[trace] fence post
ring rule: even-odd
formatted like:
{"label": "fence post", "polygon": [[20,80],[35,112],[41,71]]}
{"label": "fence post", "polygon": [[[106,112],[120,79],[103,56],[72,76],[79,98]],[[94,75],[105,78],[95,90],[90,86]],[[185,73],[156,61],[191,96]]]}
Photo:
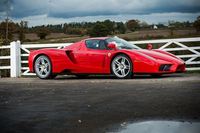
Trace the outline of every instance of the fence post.
{"label": "fence post", "polygon": [[21,51],[20,47],[21,47],[20,41],[16,41],[18,42],[11,42],[10,45],[11,46],[10,51],[10,56],[11,56],[10,60],[10,64],[11,68],[10,75],[12,77],[20,77],[21,75]]}

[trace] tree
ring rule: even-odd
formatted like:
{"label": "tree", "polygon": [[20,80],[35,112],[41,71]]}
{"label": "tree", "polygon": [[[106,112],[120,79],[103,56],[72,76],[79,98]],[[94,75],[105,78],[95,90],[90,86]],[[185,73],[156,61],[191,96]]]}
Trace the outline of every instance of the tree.
{"label": "tree", "polygon": [[168,27],[163,24],[160,23],[156,25],[158,26],[156,27],[160,28],[164,28]]}
{"label": "tree", "polygon": [[83,35],[84,34],[84,30],[81,28],[70,28],[70,27],[66,29],[66,33],[70,34],[74,34]]}
{"label": "tree", "polygon": [[117,22],[116,25],[116,30],[120,31],[119,32],[119,33],[124,34],[126,32],[126,28],[123,22]]}
{"label": "tree", "polygon": [[7,44],[11,41],[13,37],[13,33],[16,32],[17,28],[16,24],[11,21],[8,21],[8,40],[6,40],[6,31],[7,33],[6,29],[7,25],[6,27],[7,24],[6,21],[4,21],[0,23],[0,32],[1,36],[3,39],[3,43],[6,44]]}
{"label": "tree", "polygon": [[168,23],[169,27],[179,28],[183,28],[184,27],[184,23],[176,21],[169,21],[169,25]]}
{"label": "tree", "polygon": [[174,35],[174,31],[176,27],[177,29],[177,23],[174,21],[168,21],[168,27],[170,30],[170,36],[173,37]]}
{"label": "tree", "polygon": [[19,38],[22,43],[25,39],[25,29],[28,28],[28,22],[26,21],[22,21],[20,22],[19,33]]}
{"label": "tree", "polygon": [[143,21],[142,20],[139,24],[139,28],[140,27],[144,29],[147,28],[151,28],[150,27],[147,22]]}
{"label": "tree", "polygon": [[194,26],[196,29],[198,33],[200,30],[200,16],[198,16],[196,21],[194,22]]}
{"label": "tree", "polygon": [[109,34],[113,34],[114,33],[114,29],[115,23],[109,20],[105,20],[103,23],[107,28],[109,30]]}
{"label": "tree", "polygon": [[48,28],[42,27],[38,29],[37,30],[37,36],[41,38],[39,39],[46,39],[46,36],[50,34],[50,30],[49,32]]}
{"label": "tree", "polygon": [[132,19],[134,20],[128,20],[130,21],[126,22],[127,29],[131,30],[129,31],[134,31],[140,28],[139,21],[140,20],[136,20]]}
{"label": "tree", "polygon": [[98,37],[105,36],[109,35],[109,29],[103,24],[99,22],[96,24],[95,24],[93,28],[89,31],[89,35],[93,37]]}

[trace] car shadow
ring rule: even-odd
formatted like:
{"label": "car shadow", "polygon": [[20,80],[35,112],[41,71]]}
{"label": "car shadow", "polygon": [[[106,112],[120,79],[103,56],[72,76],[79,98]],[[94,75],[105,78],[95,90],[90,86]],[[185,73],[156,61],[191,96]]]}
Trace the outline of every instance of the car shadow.
{"label": "car shadow", "polygon": [[[67,80],[65,79],[75,80],[80,79],[78,80],[93,79],[102,79],[102,80],[106,79],[110,79],[121,80],[121,79],[119,79],[112,75],[90,75],[86,77],[83,78],[77,77],[73,75],[60,75],[56,77],[55,80]],[[158,77],[154,77],[150,75],[134,75],[132,79],[157,79],[170,78],[183,77],[183,74],[166,74]],[[124,80],[125,80],[127,79],[122,79]]]}

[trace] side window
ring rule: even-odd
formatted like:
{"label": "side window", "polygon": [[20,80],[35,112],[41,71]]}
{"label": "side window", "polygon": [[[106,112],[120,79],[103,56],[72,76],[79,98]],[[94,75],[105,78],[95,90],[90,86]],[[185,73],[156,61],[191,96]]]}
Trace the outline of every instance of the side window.
{"label": "side window", "polygon": [[93,40],[86,40],[86,47],[92,49],[101,49],[102,50],[107,49],[106,44],[107,43],[103,40],[91,39]]}
{"label": "side window", "polygon": [[100,39],[99,44],[100,47],[98,48],[104,50],[109,48],[107,48],[107,44],[105,40],[101,40]]}

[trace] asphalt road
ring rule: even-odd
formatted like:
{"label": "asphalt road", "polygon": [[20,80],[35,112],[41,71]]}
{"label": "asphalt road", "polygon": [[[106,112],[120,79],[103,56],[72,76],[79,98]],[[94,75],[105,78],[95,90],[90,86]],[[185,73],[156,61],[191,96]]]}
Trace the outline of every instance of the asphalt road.
{"label": "asphalt road", "polygon": [[187,121],[200,121],[200,74],[172,74],[174,75],[165,76],[161,78],[153,78],[146,76],[137,76],[133,79],[129,80],[120,80],[107,76],[93,76],[86,79],[78,79],[74,77],[62,76],[54,80],[42,80],[35,78],[17,78],[19,79],[4,78],[0,79],[0,133],[33,133],[37,132],[42,133],[78,133],[109,132],[120,128],[120,124],[124,122],[133,122],[149,120],[164,120]]}

